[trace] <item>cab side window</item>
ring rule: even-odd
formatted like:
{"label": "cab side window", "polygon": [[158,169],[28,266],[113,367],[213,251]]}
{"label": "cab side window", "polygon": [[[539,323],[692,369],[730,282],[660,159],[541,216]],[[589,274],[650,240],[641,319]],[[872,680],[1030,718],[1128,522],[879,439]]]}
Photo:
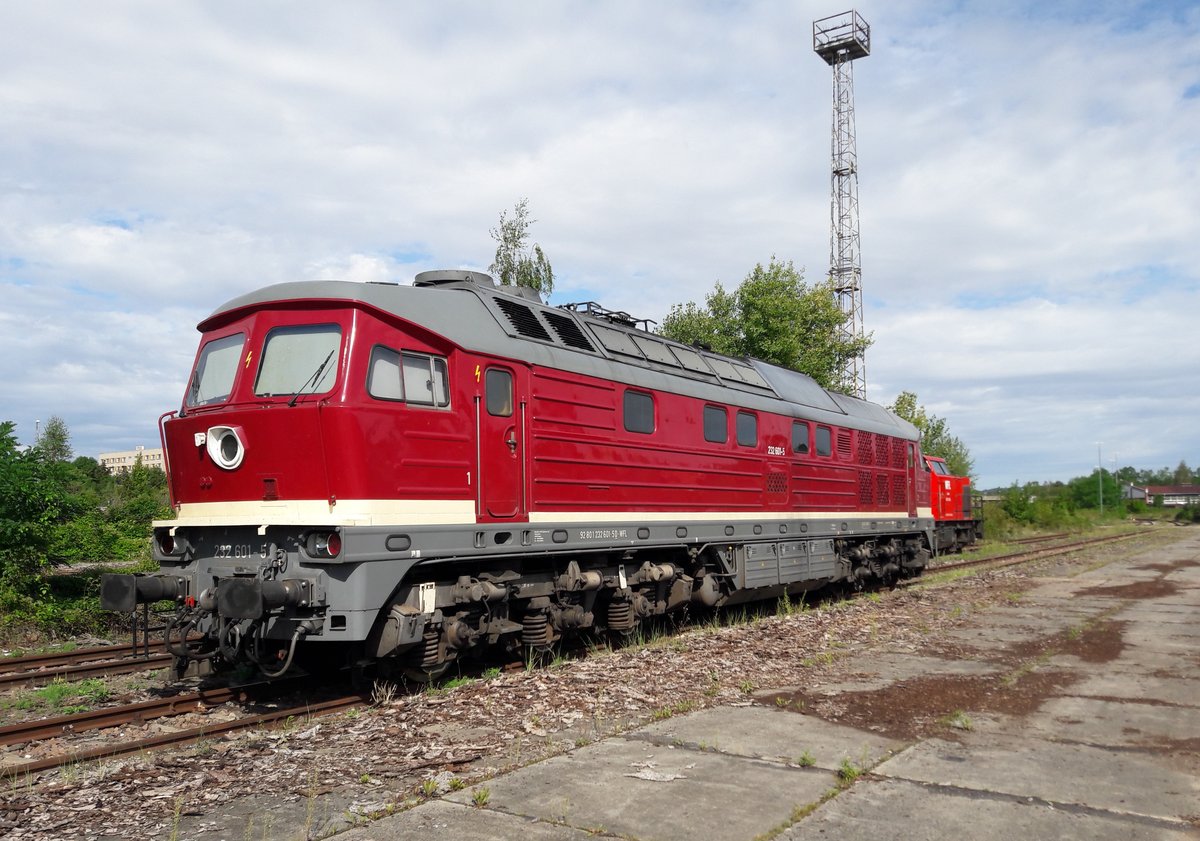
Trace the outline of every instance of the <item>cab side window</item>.
{"label": "cab side window", "polygon": [[406,351],[399,351],[380,345],[373,347],[369,362],[367,389],[370,396],[383,400],[403,402],[414,405],[442,408],[449,406],[447,363],[445,358],[428,354]]}

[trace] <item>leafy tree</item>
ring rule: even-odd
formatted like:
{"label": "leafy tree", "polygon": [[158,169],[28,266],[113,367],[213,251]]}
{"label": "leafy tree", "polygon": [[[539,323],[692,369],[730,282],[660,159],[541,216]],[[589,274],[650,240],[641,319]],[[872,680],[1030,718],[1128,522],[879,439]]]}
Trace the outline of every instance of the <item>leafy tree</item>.
{"label": "leafy tree", "polygon": [[1089,476],[1076,477],[1067,483],[1071,499],[1077,508],[1099,509],[1102,491],[1105,510],[1115,510],[1121,505],[1119,485],[1112,473],[1106,470],[1093,470]]}
{"label": "leafy tree", "polygon": [[702,308],[694,302],[674,305],[664,320],[660,331],[664,336],[681,342],[705,346],[716,352],[732,356],[750,356],[807,374],[827,389],[848,389],[853,384],[841,382],[841,373],[847,361],[863,355],[872,342],[871,337],[847,338],[843,331],[849,317],[838,307],[833,285],[828,281],[809,286],[791,261],[783,262],[772,256],[767,266],[757,264],[735,291],[729,292],[718,282]]}
{"label": "leafy tree", "polygon": [[57,415],[50,418],[38,438],[37,445],[47,462],[69,462],[72,457],[72,450],[69,439],[69,432],[66,422]]}
{"label": "leafy tree", "polygon": [[552,267],[538,243],[529,244],[529,227],[537,220],[529,219],[528,198],[523,198],[515,204],[512,217],[501,211],[499,225],[489,231],[497,246],[494,259],[488,270],[499,278],[501,285],[523,286],[536,290],[542,297],[547,297],[552,293],[554,277]]}
{"label": "leafy tree", "polygon": [[1173,473],[1171,484],[1191,484],[1194,472],[1188,466],[1184,460],[1181,460]]}
{"label": "leafy tree", "polygon": [[86,482],[93,487],[100,488],[110,483],[110,476],[106,468],[96,459],[86,456],[78,456],[72,463],[80,480]]}
{"label": "leafy tree", "polygon": [[39,448],[23,450],[18,446],[13,421],[0,422],[0,582],[21,588],[29,586],[38,572],[47,562],[47,549],[52,539],[54,526],[61,518],[66,506],[66,496],[55,471],[51,469]]}
{"label": "leafy tree", "polygon": [[[903,390],[888,409],[897,415],[913,424],[921,432],[922,450],[927,454],[940,457],[946,460],[947,467],[952,474],[969,476],[973,468],[973,460],[967,447],[959,438],[950,434],[947,421],[934,415],[929,414],[923,406],[918,404],[916,393]],[[1020,519],[1017,515],[1013,513],[1014,519]]]}

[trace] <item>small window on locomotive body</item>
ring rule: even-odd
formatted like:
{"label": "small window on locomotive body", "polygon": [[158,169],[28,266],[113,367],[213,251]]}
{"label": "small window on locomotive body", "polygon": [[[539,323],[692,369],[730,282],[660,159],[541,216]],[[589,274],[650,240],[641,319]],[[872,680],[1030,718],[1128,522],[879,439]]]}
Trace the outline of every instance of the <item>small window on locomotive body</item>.
{"label": "small window on locomotive body", "polygon": [[716,443],[726,443],[728,439],[728,414],[726,408],[710,405],[705,405],[703,411],[703,425],[704,439],[709,442]]}
{"label": "small window on locomotive body", "polygon": [[377,344],[372,350],[369,363],[367,389],[369,394],[377,399],[406,402],[412,405],[444,408],[449,405],[447,363],[443,357],[411,351],[399,351]]}
{"label": "small window on locomotive body", "polygon": [[239,332],[206,342],[201,350],[195,367],[190,378],[184,404],[190,408],[225,402],[230,397],[245,341],[245,333]]}
{"label": "small window on locomotive body", "polygon": [[377,344],[372,350],[369,363],[367,387],[368,393],[377,399],[393,401],[403,401],[404,397],[403,380],[400,375],[401,368],[399,351]]}
{"label": "small window on locomotive body", "polygon": [[338,362],[337,356],[341,343],[341,327],[336,324],[306,324],[273,328],[268,334],[263,346],[255,388],[255,396],[272,397],[319,394],[329,391],[336,381]]}
{"label": "small window on locomotive body", "polygon": [[815,450],[817,455],[826,457],[832,455],[832,432],[830,428],[825,426],[817,426],[815,437]]}
{"label": "small window on locomotive body", "polygon": [[748,447],[756,447],[758,443],[757,432],[757,417],[754,413],[743,411],[738,411],[736,417],[736,437],[738,445]]}
{"label": "small window on locomotive body", "polygon": [[928,463],[934,473],[945,476],[951,475],[945,463],[938,461],[930,461]]}
{"label": "small window on locomotive body", "polygon": [[649,393],[628,390],[624,393],[623,412],[624,427],[626,431],[644,434],[652,434],[655,430],[654,399]]}
{"label": "small window on locomotive body", "polygon": [[446,378],[445,363],[443,359],[426,354],[406,351],[402,353],[402,365],[405,399],[410,404],[441,407],[445,407],[449,401]]}
{"label": "small window on locomotive body", "polygon": [[485,401],[488,414],[499,417],[510,417],[513,413],[513,378],[510,372],[502,369],[490,368],[485,373]]}
{"label": "small window on locomotive body", "polygon": [[810,451],[809,424],[805,422],[794,421],[792,431],[792,448],[794,453],[802,455],[807,455]]}

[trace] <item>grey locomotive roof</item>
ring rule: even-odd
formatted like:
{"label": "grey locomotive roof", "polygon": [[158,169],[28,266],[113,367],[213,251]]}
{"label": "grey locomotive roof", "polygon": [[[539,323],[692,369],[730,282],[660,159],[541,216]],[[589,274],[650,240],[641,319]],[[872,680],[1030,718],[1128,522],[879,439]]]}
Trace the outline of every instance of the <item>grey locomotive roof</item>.
{"label": "grey locomotive roof", "polygon": [[330,299],[361,302],[424,327],[465,349],[644,387],[694,396],[714,403],[768,411],[915,440],[919,436],[914,426],[878,405],[824,389],[808,376],[757,360],[734,359],[682,345],[615,320],[607,320],[544,305],[521,292],[484,283],[488,276],[470,272],[456,272],[463,280],[454,281],[454,272],[439,272],[435,282],[418,286],[338,281],[307,281],[283,283],[262,288],[224,303],[199,325],[202,331],[243,309],[277,301]]}

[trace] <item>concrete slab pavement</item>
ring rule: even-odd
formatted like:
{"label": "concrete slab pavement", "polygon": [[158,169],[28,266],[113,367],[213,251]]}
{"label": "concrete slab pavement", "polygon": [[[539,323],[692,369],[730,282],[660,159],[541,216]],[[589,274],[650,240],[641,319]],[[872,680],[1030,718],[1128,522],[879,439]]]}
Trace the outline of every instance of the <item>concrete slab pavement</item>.
{"label": "concrete slab pavement", "polygon": [[[1018,604],[972,615],[970,628],[944,638],[975,650],[974,659],[865,652],[844,665],[843,674],[804,690],[814,697],[854,698],[903,686],[917,676],[990,682],[995,694],[1032,692],[1027,711],[993,710],[990,690],[977,696],[979,707],[955,711],[966,729],[945,728],[910,743],[865,726],[859,729],[779,706],[722,707],[676,717],[531,765],[346,834],[347,840],[411,838],[435,829],[444,837],[562,839],[609,837],[663,841],[837,838],[841,841],[896,839],[1200,839],[1200,535],[1199,528],[1162,553],[1154,552],[1035,585]],[[1012,654],[1039,640],[1051,647],[1015,665]],[[1098,634],[1092,648],[1069,645],[1090,629]],[[847,767],[869,771],[848,786],[841,784]]]}

